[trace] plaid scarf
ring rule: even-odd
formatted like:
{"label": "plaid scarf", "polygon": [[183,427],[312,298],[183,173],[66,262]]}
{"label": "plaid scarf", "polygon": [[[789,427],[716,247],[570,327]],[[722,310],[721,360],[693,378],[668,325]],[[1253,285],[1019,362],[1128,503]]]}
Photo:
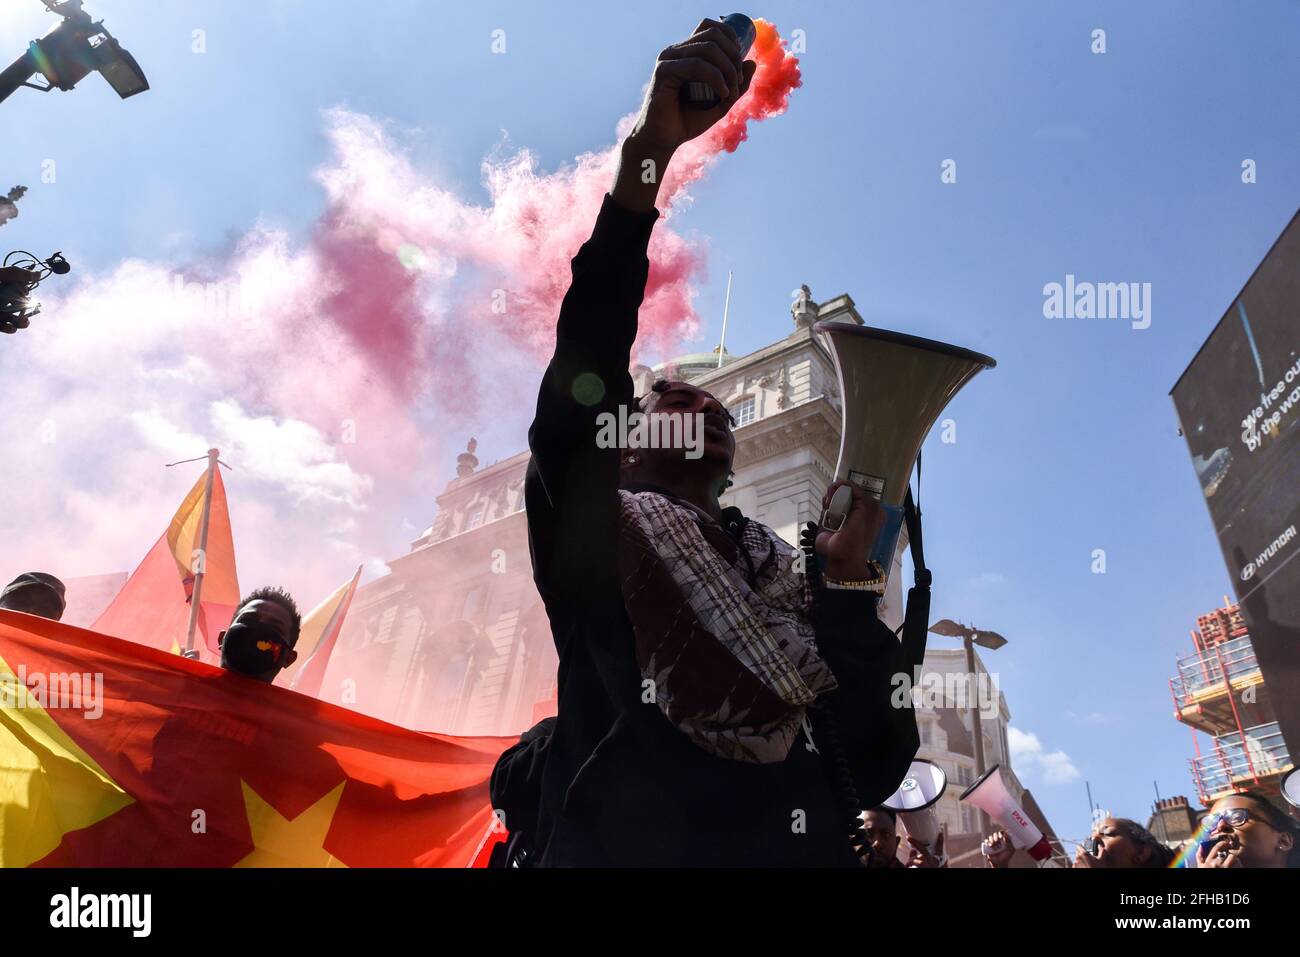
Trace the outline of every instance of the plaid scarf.
{"label": "plaid scarf", "polygon": [[642,677],[651,680],[656,702],[666,717],[696,745],[720,758],[760,764],[782,762],[795,740],[808,705],[820,694],[836,688],[834,676],[818,653],[810,617],[811,591],[806,576],[791,570],[797,551],[760,523],[744,521],[739,545],[713,518],[694,507],[656,492],[620,490],[619,568],[625,605],[634,630],[636,655]]}

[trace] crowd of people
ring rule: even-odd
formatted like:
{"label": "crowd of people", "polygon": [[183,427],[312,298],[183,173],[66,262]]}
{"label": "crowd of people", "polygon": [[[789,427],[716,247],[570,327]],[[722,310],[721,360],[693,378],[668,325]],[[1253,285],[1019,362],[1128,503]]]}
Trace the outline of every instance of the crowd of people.
{"label": "crowd of people", "polygon": [[[1087,840],[1079,844],[1073,858],[1073,868],[1162,869],[1179,865],[1200,868],[1287,868],[1300,866],[1300,822],[1258,792],[1247,790],[1223,797],[1212,804],[1192,838],[1197,850],[1183,855],[1132,819],[1107,817],[1099,823]],[[904,846],[898,830],[898,814],[884,806],[867,811],[863,819],[873,852],[867,866],[878,868],[947,868],[942,833],[933,849],[909,836]],[[1010,869],[1017,850],[1006,830],[992,832],[980,845],[985,866],[996,869]],[[900,854],[900,846],[906,851],[906,861]]]}
{"label": "crowd of people", "polygon": [[[1101,821],[1087,841],[1076,848],[1073,867],[1126,869],[1139,868],[1168,868],[1180,863],[1191,868],[1284,868],[1300,866],[1300,822],[1257,791],[1246,790],[1220,798],[1211,805],[1190,841],[1195,842],[1195,853],[1181,854],[1134,820],[1123,818],[1107,818]],[[1015,851],[1005,831],[995,831],[982,845],[988,867],[1008,868]]]}
{"label": "crowd of people", "polygon": [[[1300,823],[1258,792],[1244,791],[1217,800],[1207,812],[1198,829],[1196,853],[1187,856],[1187,866],[1203,868],[1283,868],[1300,866]],[[297,658],[295,647],[302,621],[293,597],[280,588],[262,587],[247,595],[235,610],[230,626],[219,635],[222,667],[268,684]],[[1174,866],[1178,853],[1135,820],[1109,817],[1101,821],[1087,840],[1079,844],[1073,859],[1074,868],[1157,869]],[[891,869],[932,869],[949,867],[942,831],[932,848],[900,832],[898,812],[881,804],[861,814],[866,843],[862,857],[867,867]],[[56,576],[42,572],[21,573],[0,592],[0,607],[58,621],[66,609],[66,586]],[[1017,850],[1006,830],[991,832],[979,848],[987,868],[1009,869]],[[552,732],[557,719],[549,718],[520,740],[523,747]]]}

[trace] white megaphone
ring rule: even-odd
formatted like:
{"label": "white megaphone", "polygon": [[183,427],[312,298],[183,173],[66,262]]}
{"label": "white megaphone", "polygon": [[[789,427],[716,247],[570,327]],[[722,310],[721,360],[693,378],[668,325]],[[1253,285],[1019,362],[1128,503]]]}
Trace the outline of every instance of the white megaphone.
{"label": "white megaphone", "polygon": [[999,823],[1009,836],[1012,844],[1017,848],[1026,850],[1034,860],[1041,862],[1050,858],[1052,851],[1049,842],[1007,791],[999,771],[1000,765],[994,764],[961,794],[960,800],[968,802],[983,810]]}
{"label": "white megaphone", "polygon": [[[918,337],[837,320],[820,321],[813,328],[825,337],[835,364],[843,406],[843,429],[835,478],[857,484],[882,503],[887,519],[868,556],[879,568],[877,592],[884,593],[904,517],[903,505],[913,468],[929,430],[958,391],[979,371],[997,365],[993,358],[959,347]],[[831,532],[841,528],[853,499],[848,488],[838,488],[822,518],[822,526]]]}
{"label": "white megaphone", "polygon": [[1293,768],[1282,780],[1281,788],[1281,792],[1284,797],[1292,806],[1300,808],[1300,774],[1296,774],[1298,769]]}
{"label": "white megaphone", "polygon": [[895,812],[903,823],[908,836],[915,839],[933,856],[939,859],[941,864],[947,861],[947,851],[939,849],[940,824],[933,808],[946,790],[946,775],[940,766],[926,759],[916,759],[910,765],[907,774],[897,790],[882,805]]}

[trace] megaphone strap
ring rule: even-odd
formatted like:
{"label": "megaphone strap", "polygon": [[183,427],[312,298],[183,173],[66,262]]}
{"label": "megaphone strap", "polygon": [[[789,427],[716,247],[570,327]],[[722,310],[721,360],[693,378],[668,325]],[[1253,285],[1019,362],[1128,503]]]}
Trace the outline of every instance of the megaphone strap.
{"label": "megaphone strap", "polygon": [[[919,510],[915,505],[910,486],[904,500],[904,514],[914,568],[914,587],[909,590],[902,628],[903,644],[907,650],[910,663],[916,667],[923,662],[928,635],[932,574],[925,566],[922,539],[922,529]],[[918,456],[918,487],[920,474],[920,460]]]}

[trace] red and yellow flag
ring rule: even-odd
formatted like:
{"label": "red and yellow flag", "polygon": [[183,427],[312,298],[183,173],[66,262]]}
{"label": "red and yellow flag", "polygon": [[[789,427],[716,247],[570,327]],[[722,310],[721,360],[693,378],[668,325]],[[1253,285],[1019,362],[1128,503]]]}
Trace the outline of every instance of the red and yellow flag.
{"label": "red and yellow flag", "polygon": [[[193,566],[204,505],[205,473],[195,484],[172,519],[169,526],[106,609],[91,626],[92,630],[164,650],[179,651],[185,645],[190,613],[190,597],[193,586]],[[219,468],[214,474],[198,632],[201,637],[200,651],[205,646],[212,661],[219,657],[217,635],[227,626],[240,599],[233,541],[224,485]]]}
{"label": "red and yellow flag", "polygon": [[0,610],[0,866],[469,866],[493,821],[487,785],[495,759],[515,738],[459,738],[407,730],[297,693],[141,645],[15,612]]}
{"label": "red and yellow flag", "polygon": [[361,576],[362,567],[358,566],[353,577],[302,619],[299,637],[295,648],[298,656],[293,666],[283,669],[276,679],[276,683],[310,696],[319,696],[325,673]]}

